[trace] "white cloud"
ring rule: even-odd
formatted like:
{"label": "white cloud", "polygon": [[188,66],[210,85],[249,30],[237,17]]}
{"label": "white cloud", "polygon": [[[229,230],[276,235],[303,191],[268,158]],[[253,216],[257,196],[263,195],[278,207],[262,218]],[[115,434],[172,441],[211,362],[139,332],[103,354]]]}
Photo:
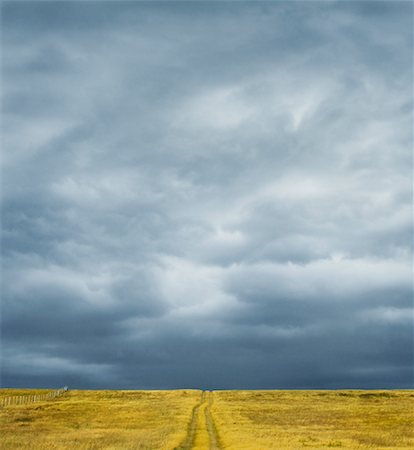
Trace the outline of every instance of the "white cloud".
{"label": "white cloud", "polygon": [[209,131],[216,130],[229,130],[240,127],[253,115],[254,111],[253,106],[247,103],[243,97],[241,88],[235,87],[222,87],[213,89],[206,89],[206,92],[202,92],[195,95],[191,98],[179,106],[174,118],[174,122],[175,126],[185,130],[189,127],[195,131],[200,130]]}

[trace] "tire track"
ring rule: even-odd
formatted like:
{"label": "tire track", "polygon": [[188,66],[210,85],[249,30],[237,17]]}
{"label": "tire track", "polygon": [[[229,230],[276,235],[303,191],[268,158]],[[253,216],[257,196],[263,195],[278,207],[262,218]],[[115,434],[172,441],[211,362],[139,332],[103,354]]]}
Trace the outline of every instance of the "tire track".
{"label": "tire track", "polygon": [[205,420],[208,433],[210,440],[210,450],[219,450],[222,448],[220,444],[220,440],[218,434],[211,412],[211,407],[213,403],[214,398],[213,396],[213,392],[210,392],[208,397],[208,402],[204,412],[205,412]]}
{"label": "tire track", "polygon": [[186,436],[182,443],[177,447],[173,450],[191,450],[193,447],[197,430],[197,425],[200,407],[206,402],[206,394],[204,390],[201,394],[201,398],[199,404],[195,405],[192,411],[191,421],[189,423]]}
{"label": "tire track", "polygon": [[213,392],[209,392],[203,391],[199,402],[193,407],[190,423],[189,423],[186,436],[180,445],[173,450],[189,450],[193,449],[200,450],[219,450],[222,448],[216,427],[212,416],[211,409],[213,402]]}

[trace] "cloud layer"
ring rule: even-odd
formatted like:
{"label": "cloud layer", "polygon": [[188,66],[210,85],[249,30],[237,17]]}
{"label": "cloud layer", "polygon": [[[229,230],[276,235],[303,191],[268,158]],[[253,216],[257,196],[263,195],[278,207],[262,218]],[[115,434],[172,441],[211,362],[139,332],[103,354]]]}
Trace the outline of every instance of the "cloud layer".
{"label": "cloud layer", "polygon": [[413,347],[412,269],[412,5],[406,2],[202,3],[79,2],[69,3],[4,3],[2,9],[3,234],[2,249],[2,385],[7,386],[45,386],[67,384],[73,387],[165,388],[180,387],[229,388],[412,387]]}

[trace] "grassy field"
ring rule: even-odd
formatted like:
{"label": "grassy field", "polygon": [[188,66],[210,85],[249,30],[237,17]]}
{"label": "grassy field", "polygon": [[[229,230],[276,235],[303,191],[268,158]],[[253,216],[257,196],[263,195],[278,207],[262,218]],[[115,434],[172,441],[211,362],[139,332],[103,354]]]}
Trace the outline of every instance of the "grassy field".
{"label": "grassy field", "polygon": [[414,391],[222,391],[214,393],[213,415],[224,448],[241,449],[314,448],[316,449],[334,447],[353,449],[368,448],[374,449],[385,448],[414,448]]}
{"label": "grassy field", "polygon": [[[26,405],[13,405],[0,409],[0,436],[1,448],[8,449],[146,449],[150,450],[167,449],[187,450],[192,449],[290,449],[305,448],[314,449],[338,447],[351,449],[414,448],[414,391],[224,391],[204,392],[193,390],[171,391],[70,391],[55,399]],[[34,394],[34,390],[0,390],[0,395],[17,395]]]}
{"label": "grassy field", "polygon": [[[73,390],[66,393],[55,399],[26,405],[6,407],[0,410],[0,448],[5,449],[31,449],[35,450],[66,449],[171,449],[178,446],[186,437],[189,418],[195,405],[200,401],[200,391],[77,391]],[[23,390],[9,391],[9,395],[25,395]]]}

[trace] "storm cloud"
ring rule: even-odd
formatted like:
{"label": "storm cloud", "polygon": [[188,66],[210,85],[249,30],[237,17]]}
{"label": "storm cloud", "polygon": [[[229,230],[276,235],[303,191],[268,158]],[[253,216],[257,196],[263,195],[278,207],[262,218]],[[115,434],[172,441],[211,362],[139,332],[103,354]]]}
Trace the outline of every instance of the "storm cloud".
{"label": "storm cloud", "polygon": [[2,386],[125,388],[264,388],[413,387],[412,218],[412,29],[411,2],[171,2],[2,2],[2,20]]}

